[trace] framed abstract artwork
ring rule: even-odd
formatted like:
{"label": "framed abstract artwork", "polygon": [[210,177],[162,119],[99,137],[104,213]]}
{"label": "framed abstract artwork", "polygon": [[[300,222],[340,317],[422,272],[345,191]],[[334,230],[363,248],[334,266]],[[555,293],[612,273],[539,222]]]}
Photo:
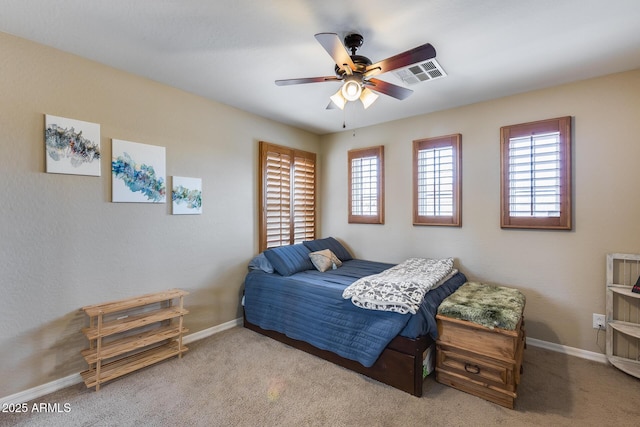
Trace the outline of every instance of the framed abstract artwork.
{"label": "framed abstract artwork", "polygon": [[45,115],[45,138],[46,160],[46,173],[52,173],[97,176],[101,175],[100,124],[49,115]]}
{"label": "framed abstract artwork", "polygon": [[176,215],[202,214],[202,180],[198,178],[180,177],[174,176],[172,182],[172,213]]}
{"label": "framed abstract artwork", "polygon": [[166,203],[166,148],[162,147],[115,139],[112,139],[112,202]]}

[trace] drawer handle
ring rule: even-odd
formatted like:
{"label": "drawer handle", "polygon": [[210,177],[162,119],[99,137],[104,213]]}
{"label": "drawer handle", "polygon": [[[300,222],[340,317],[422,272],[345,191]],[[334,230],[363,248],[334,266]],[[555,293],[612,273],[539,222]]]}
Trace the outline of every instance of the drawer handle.
{"label": "drawer handle", "polygon": [[467,363],[465,363],[465,371],[474,374],[479,374],[480,372],[480,368],[478,365],[474,365]]}

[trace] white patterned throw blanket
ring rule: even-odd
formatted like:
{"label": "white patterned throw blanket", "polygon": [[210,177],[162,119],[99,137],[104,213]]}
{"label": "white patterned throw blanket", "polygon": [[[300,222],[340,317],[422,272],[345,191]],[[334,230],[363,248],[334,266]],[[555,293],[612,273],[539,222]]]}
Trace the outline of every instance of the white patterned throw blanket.
{"label": "white patterned throw blanket", "polygon": [[353,304],[361,308],[386,311],[392,311],[400,313],[416,313],[426,293],[444,279],[453,274],[453,258],[438,259],[411,258],[378,274],[367,276],[359,279],[344,290],[342,296],[346,299],[351,298]]}

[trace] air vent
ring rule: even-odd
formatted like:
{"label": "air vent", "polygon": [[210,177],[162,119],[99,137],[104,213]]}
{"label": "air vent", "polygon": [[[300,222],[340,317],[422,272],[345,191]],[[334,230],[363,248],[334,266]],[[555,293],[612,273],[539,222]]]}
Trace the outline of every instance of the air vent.
{"label": "air vent", "polygon": [[415,64],[405,68],[395,71],[394,74],[405,83],[409,85],[414,85],[422,82],[444,77],[447,75],[439,64],[435,59],[432,59],[423,63]]}

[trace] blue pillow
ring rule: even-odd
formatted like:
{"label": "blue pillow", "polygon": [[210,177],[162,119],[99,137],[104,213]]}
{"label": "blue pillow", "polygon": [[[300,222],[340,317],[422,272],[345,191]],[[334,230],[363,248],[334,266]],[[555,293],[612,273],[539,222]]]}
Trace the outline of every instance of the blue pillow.
{"label": "blue pillow", "polygon": [[296,244],[294,245],[285,246],[269,249],[264,251],[264,255],[278,273],[283,276],[289,276],[298,272],[315,269],[309,256],[310,250],[302,244]]}
{"label": "blue pillow", "polygon": [[272,265],[263,253],[261,253],[254,257],[250,262],[248,266],[249,269],[252,270],[258,269],[263,271],[267,273],[273,273],[274,269]]}
{"label": "blue pillow", "polygon": [[331,250],[341,261],[345,261],[352,260],[353,258],[347,249],[338,241],[332,237],[328,237],[328,238],[305,241],[302,243],[312,252],[320,251],[327,249]]}

